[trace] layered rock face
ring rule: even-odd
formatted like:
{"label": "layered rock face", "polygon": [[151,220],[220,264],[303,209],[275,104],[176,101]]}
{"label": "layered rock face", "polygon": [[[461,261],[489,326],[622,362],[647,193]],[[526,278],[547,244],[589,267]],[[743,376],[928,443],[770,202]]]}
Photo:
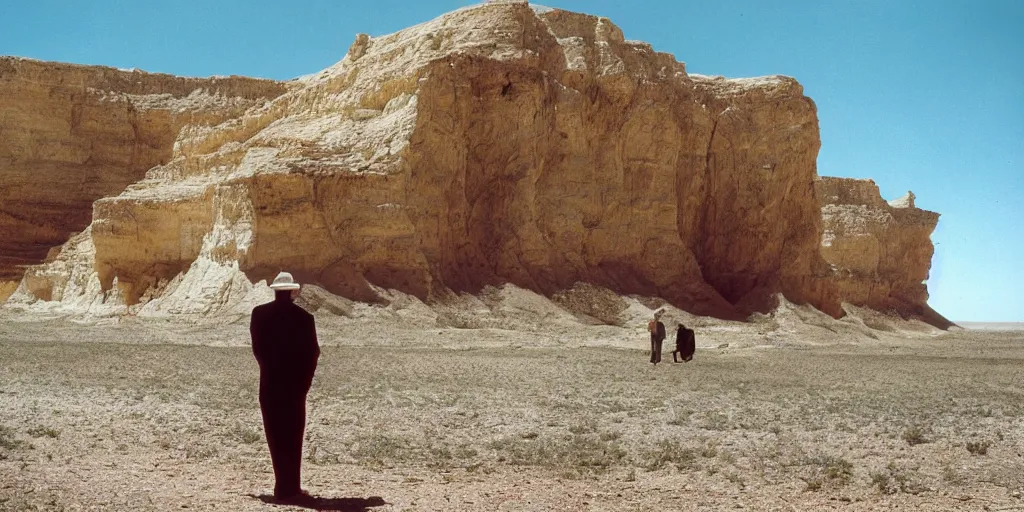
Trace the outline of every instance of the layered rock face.
{"label": "layered rock face", "polygon": [[944,329],[953,324],[927,306],[928,293],[925,282],[928,278],[933,252],[930,236],[938,222],[940,214],[916,208],[912,192],[888,203],[882,199],[878,186],[871,180],[823,177],[816,182],[817,192],[822,205],[823,231],[821,254],[834,270],[832,280],[844,301],[882,311],[894,311],[903,316],[919,318]]}
{"label": "layered rock face", "polygon": [[97,67],[50,63],[0,56],[0,234],[0,282],[21,279],[21,265],[40,263],[52,247],[58,246],[90,223],[94,200],[120,193],[127,185],[142,179],[147,169],[171,161],[174,142],[184,126],[210,126],[238,116],[252,106],[284,93],[284,83],[240,77],[195,79]]}
{"label": "layered rock face", "polygon": [[[212,312],[283,268],[346,298],[378,301],[377,288],[397,289],[427,299],[508,282],[550,295],[582,281],[621,292],[660,296],[694,313],[738,319],[775,292],[838,316],[843,297],[821,252],[822,209],[815,186],[819,142],[816,108],[797,82],[787,77],[729,80],[687,74],[683,64],[645,44],[628,41],[608,19],[516,3],[489,4],[456,11],[428,23],[378,38],[359,35],[341,63],[295,83],[289,91],[224,122],[182,126],[170,156],[119,195],[96,200],[87,241],[78,240],[31,272],[20,289],[28,295],[66,301],[93,300],[97,293],[148,312]],[[71,284],[55,267],[83,269]]]}

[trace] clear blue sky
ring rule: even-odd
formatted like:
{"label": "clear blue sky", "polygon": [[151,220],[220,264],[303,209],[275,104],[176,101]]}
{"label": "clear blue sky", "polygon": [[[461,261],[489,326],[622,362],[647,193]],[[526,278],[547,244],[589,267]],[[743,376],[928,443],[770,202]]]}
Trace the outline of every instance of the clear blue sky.
{"label": "clear blue sky", "polygon": [[[1024,198],[1024,29],[1024,0],[726,0],[714,1],[648,0],[547,0],[545,5],[607,16],[624,29],[627,38],[647,41],[687,63],[690,72],[738,77],[781,73],[798,78],[819,108],[822,144],[818,168],[821,175],[874,178],[888,200],[913,189],[919,206],[943,214],[933,238],[936,250],[929,287],[933,307],[955,321],[1024,321]],[[454,0],[363,1],[321,0],[286,2],[263,0],[157,1],[96,0],[92,1],[0,1],[0,54],[198,76],[234,74],[284,79],[321,70],[342,58],[357,32],[383,35],[475,2]]]}

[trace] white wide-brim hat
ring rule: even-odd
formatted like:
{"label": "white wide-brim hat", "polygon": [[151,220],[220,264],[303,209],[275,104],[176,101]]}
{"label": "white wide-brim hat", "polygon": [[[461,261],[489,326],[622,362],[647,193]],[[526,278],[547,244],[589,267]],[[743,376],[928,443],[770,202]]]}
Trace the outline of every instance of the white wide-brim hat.
{"label": "white wide-brim hat", "polygon": [[285,272],[280,272],[275,278],[270,286],[271,289],[276,290],[297,290],[301,288],[299,284],[294,281],[292,274]]}

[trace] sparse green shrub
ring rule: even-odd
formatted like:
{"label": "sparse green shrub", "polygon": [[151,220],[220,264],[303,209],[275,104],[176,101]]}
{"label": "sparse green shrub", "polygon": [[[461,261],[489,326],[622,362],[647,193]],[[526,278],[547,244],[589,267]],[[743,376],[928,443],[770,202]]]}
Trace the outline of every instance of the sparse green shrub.
{"label": "sparse green shrub", "polygon": [[596,421],[590,418],[588,418],[571,425],[568,429],[571,434],[584,434],[596,432],[598,426]]}
{"label": "sparse green shrub", "polygon": [[826,477],[831,480],[836,480],[845,485],[852,477],[853,464],[843,458],[826,457],[823,462],[823,467]]}
{"label": "sparse green shrub", "polygon": [[700,453],[702,457],[707,458],[713,458],[718,455],[718,451],[717,446],[713,443],[710,442],[705,444]]}
{"label": "sparse green shrub", "polygon": [[822,486],[822,480],[818,478],[814,478],[804,481],[806,482],[806,486],[805,490],[810,492],[814,492],[820,490]]}
{"label": "sparse green shrub", "polygon": [[873,472],[870,475],[872,484],[881,494],[894,494],[897,492],[903,492],[913,494],[918,494],[926,489],[919,481],[913,481],[908,469],[898,467],[895,462],[889,462],[885,471]]}
{"label": "sparse green shrub", "polygon": [[743,478],[737,473],[733,472],[729,472],[724,474],[725,478],[729,481],[737,485],[742,488],[745,487],[745,482]]}
{"label": "sparse green shrub", "polygon": [[920,444],[928,443],[930,441],[926,438],[924,430],[917,426],[912,426],[904,431],[901,437],[910,445],[913,446]]}
{"label": "sparse green shrub", "polygon": [[659,469],[667,465],[673,465],[678,469],[686,469],[691,468],[696,465],[697,455],[696,450],[682,446],[678,441],[670,440],[661,440],[655,448],[647,452],[643,465],[646,469],[651,471]]}
{"label": "sparse green shrub", "polygon": [[954,468],[948,463],[942,466],[942,472],[943,480],[947,482],[952,484],[961,485],[965,483],[964,478],[956,472]]}
{"label": "sparse green shrub", "polygon": [[377,467],[386,467],[396,462],[404,460],[411,452],[409,442],[403,438],[381,434],[374,434],[358,437],[349,451],[350,455],[365,464]]}
{"label": "sparse green shrub", "polygon": [[12,450],[25,446],[25,442],[14,439],[14,430],[0,424],[0,448]]}
{"label": "sparse green shrub", "polygon": [[689,424],[690,417],[693,413],[693,411],[686,409],[681,410],[677,409],[674,410],[671,418],[667,422],[669,425],[680,426]]}
{"label": "sparse green shrub", "polygon": [[190,445],[185,448],[185,455],[187,459],[202,460],[209,459],[217,455],[218,451],[215,447],[207,446],[198,446]]}
{"label": "sparse green shrub", "polygon": [[818,490],[826,483],[830,483],[834,485],[841,486],[847,485],[852,478],[853,472],[853,465],[847,460],[829,455],[821,455],[814,458],[809,461],[812,467],[812,473],[810,477],[804,480],[808,483],[808,490]]}
{"label": "sparse green shrub", "polygon": [[540,437],[530,440],[513,437],[493,441],[487,446],[498,452],[497,460],[514,465],[537,466],[558,469],[569,469],[578,473],[589,472],[602,472],[614,465],[621,463],[628,453],[615,441],[603,441],[596,435],[591,434],[581,435],[577,434],[558,437]]}
{"label": "sparse green shrub", "polygon": [[242,444],[254,444],[263,440],[263,434],[255,428],[246,425],[238,421],[229,432],[229,437]]}
{"label": "sparse green shrub", "polygon": [[894,494],[898,489],[898,487],[892,484],[892,478],[890,472],[886,471],[870,472],[871,483],[881,494]]}
{"label": "sparse green shrub", "polygon": [[723,412],[712,411],[706,415],[704,424],[701,427],[707,430],[722,431],[731,429],[730,424],[729,416]]}
{"label": "sparse green shrub", "polygon": [[968,441],[965,446],[970,453],[974,455],[986,455],[988,449],[991,445],[991,441]]}
{"label": "sparse green shrub", "polygon": [[723,450],[718,453],[718,457],[723,463],[728,464],[732,464],[736,462],[736,457],[734,453],[726,450]]}
{"label": "sparse green shrub", "polygon": [[55,439],[59,437],[59,433],[57,430],[47,427],[39,426],[28,430],[27,433],[34,437],[47,437]]}

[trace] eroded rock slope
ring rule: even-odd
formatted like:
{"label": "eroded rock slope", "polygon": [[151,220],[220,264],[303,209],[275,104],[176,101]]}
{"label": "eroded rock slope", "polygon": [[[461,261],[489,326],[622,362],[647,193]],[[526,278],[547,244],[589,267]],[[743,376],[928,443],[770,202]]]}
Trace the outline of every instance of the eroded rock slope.
{"label": "eroded rock slope", "polygon": [[94,66],[52,63],[0,56],[0,234],[0,282],[20,279],[23,265],[40,263],[50,249],[67,241],[70,235],[81,231],[91,222],[93,201],[120,193],[127,185],[142,179],[148,169],[171,161],[175,140],[186,126],[198,127],[212,125],[241,115],[247,108],[283,93],[286,89],[282,83],[241,77],[195,79]]}
{"label": "eroded rock slope", "polygon": [[[815,187],[819,142],[816,108],[795,80],[780,76],[733,80],[687,74],[683,64],[643,43],[625,40],[620,29],[605,18],[514,3],[495,3],[459,10],[418,26],[376,39],[360,34],[342,61],[275,94],[257,95],[231,115],[181,125],[171,151],[158,157],[144,179],[94,203],[90,228],[25,276],[19,296],[83,304],[114,303],[146,312],[213,312],[252,292],[252,284],[284,268],[337,294],[364,301],[381,300],[378,289],[395,289],[427,299],[507,282],[550,295],[584,281],[622,293],[660,296],[694,313],[741,318],[779,293],[839,316],[843,300],[862,300],[843,273],[840,280],[822,243],[822,205]],[[918,297],[907,284],[917,273],[877,273],[908,300]]]}

